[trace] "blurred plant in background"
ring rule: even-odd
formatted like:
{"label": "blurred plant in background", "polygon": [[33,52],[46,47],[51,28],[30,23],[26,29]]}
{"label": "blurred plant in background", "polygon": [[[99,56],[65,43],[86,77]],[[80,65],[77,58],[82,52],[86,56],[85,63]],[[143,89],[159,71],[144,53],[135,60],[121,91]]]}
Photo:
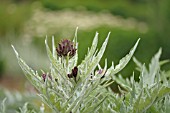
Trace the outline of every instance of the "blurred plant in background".
{"label": "blurred plant in background", "polygon": [[[38,37],[42,37],[46,35],[47,33],[50,35],[52,35],[58,32],[63,32],[57,34],[61,34],[61,37],[66,37],[73,34],[69,34],[70,31],[68,30],[72,30],[78,26],[84,31],[91,30],[98,28],[102,26],[106,26],[114,28],[119,28],[125,30],[132,30],[136,29],[139,33],[146,33],[148,30],[146,23],[142,22],[138,22],[136,19],[132,18],[130,18],[124,19],[119,16],[116,16],[112,15],[108,12],[106,12],[96,13],[85,10],[86,11],[75,11],[77,12],[70,10],[62,10],[53,12],[47,11],[42,11],[38,9],[36,10],[35,10],[31,19],[25,24],[24,29],[23,35],[25,35],[21,37],[27,38]],[[99,20],[100,18],[100,22]]]}
{"label": "blurred plant in background", "polygon": [[14,91],[10,91],[3,88],[0,88],[0,112],[3,113],[30,113],[30,112],[27,111],[32,111],[31,113],[43,113],[48,112],[53,113],[55,112],[51,112],[53,111],[49,109],[46,105],[42,104],[42,101],[41,103],[40,98],[37,98],[35,90],[34,92],[30,92],[26,91],[21,93],[22,92]]}
{"label": "blurred plant in background", "polygon": [[[18,4],[14,2],[4,1],[2,0],[0,6],[0,34],[1,38],[0,38],[1,40],[4,36],[4,38],[10,36],[8,35],[16,36],[16,35],[21,33],[21,30],[25,21],[29,19],[31,15],[31,8],[32,10],[30,3],[26,4],[23,3],[19,4]],[[23,16],[24,15],[26,16]]]}

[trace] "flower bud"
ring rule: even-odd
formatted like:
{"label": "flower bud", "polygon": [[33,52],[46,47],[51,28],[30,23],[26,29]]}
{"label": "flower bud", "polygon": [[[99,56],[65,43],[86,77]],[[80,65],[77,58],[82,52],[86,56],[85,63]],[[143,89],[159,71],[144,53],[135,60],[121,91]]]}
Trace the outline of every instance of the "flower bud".
{"label": "flower bud", "polygon": [[[45,82],[47,75],[48,74],[42,74],[43,81]],[[51,75],[48,75],[48,76],[50,79],[51,81],[52,79]]]}
{"label": "flower bud", "polygon": [[72,73],[70,74],[68,74],[69,79],[70,78],[74,78],[72,77],[76,78],[78,71],[77,65],[76,68],[75,66],[73,70],[72,68]]}
{"label": "flower bud", "polygon": [[62,56],[66,57],[68,55],[70,58],[74,56],[76,52],[76,49],[74,47],[74,43],[67,39],[63,40],[59,43],[57,49],[56,47],[57,54],[59,57],[63,57]]}

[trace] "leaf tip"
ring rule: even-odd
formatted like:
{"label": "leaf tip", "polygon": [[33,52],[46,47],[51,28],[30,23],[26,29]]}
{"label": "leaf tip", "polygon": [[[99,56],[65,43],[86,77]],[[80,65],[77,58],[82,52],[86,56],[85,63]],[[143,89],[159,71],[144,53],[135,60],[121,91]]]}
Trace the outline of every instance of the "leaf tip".
{"label": "leaf tip", "polygon": [[46,34],[45,43],[47,46],[47,40],[48,38]]}
{"label": "leaf tip", "polygon": [[12,44],[11,47],[12,47],[14,51],[16,56],[18,57],[19,55],[14,46]]}

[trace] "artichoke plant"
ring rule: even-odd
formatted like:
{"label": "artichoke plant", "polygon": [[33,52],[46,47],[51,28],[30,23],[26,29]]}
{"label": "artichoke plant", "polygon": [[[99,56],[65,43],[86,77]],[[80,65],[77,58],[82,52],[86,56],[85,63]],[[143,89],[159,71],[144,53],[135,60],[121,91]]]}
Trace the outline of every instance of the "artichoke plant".
{"label": "artichoke plant", "polygon": [[[117,73],[121,71],[127,64],[133,55],[139,42],[139,39],[134,46],[126,56],[120,60],[120,62],[116,65],[112,62],[111,67],[107,68],[107,58],[105,61],[105,66],[101,67],[99,63],[103,55],[107,45],[109,39],[110,31],[108,34],[100,49],[97,49],[98,37],[98,33],[96,33],[92,43],[92,45],[84,59],[79,65],[78,62],[78,50],[77,33],[76,29],[74,40],[72,41],[66,39],[60,42],[57,47],[55,46],[54,37],[52,37],[52,50],[49,48],[46,37],[45,43],[47,52],[50,62],[50,67],[49,72],[44,73],[40,74],[29,67],[19,55],[13,46],[14,51],[18,60],[20,66],[28,80],[32,83],[39,92],[39,96],[41,97],[42,101],[57,113],[121,113],[129,113],[146,112],[149,110],[156,109],[156,107],[161,105],[158,103],[165,103],[160,100],[170,93],[170,89],[168,85],[169,83],[165,75],[164,77],[160,77],[159,59],[161,51],[161,49],[158,53],[153,59],[149,71],[146,68],[146,67],[136,60],[135,61],[141,74],[139,83],[134,80],[134,75],[130,79],[124,80],[120,74],[118,77]],[[109,86],[114,82],[116,82],[120,85],[119,89],[122,94],[117,94],[113,92]],[[164,85],[162,85],[161,79],[163,78]],[[164,100],[168,102],[169,96]]]}

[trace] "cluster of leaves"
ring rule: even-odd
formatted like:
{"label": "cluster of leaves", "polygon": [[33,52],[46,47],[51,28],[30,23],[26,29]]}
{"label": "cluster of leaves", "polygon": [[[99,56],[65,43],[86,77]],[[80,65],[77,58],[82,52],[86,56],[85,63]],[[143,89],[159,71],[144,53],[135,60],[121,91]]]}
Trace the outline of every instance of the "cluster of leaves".
{"label": "cluster of leaves", "polygon": [[140,72],[141,73],[139,82],[134,81],[134,75],[129,79],[123,79],[121,75],[117,76],[113,76],[115,77],[112,79],[120,85],[119,90],[120,88],[121,95],[113,94],[112,91],[109,97],[103,104],[104,108],[100,109],[106,112],[112,112],[131,113],[167,113],[169,112],[170,98],[170,89],[169,72],[165,72],[160,70],[160,66],[167,62],[168,61],[159,62],[159,60],[161,53],[161,49],[160,49],[157,54],[153,57],[149,66],[149,70],[147,70],[146,66],[138,61],[135,57],[134,60],[135,64],[136,62],[137,68]]}
{"label": "cluster of leaves", "polygon": [[[36,95],[31,93],[27,92],[22,93],[14,91],[10,92],[12,91],[5,90],[0,88],[0,93],[1,91],[0,96],[1,96],[0,103],[0,113],[29,113],[30,110],[30,113],[35,113],[37,112],[42,113],[44,112],[39,112],[40,110],[42,111],[39,107],[39,103],[40,103],[39,99],[37,99]],[[22,106],[24,107],[21,107]]]}
{"label": "cluster of leaves", "polygon": [[[135,59],[135,61],[141,74],[139,83],[134,81],[134,75],[129,79],[124,79],[120,76],[117,77],[116,74],[122,70],[127,64],[133,55],[135,51],[139,41],[139,39],[129,53],[125,57],[121,59],[118,65],[114,66],[113,61],[111,67],[107,68],[107,58],[105,61],[105,65],[103,69],[99,64],[107,45],[110,33],[109,33],[102,46],[99,50],[97,49],[98,37],[98,32],[95,36],[92,45],[84,59],[80,64],[77,63],[78,59],[77,29],[73,40],[75,52],[74,56],[69,57],[69,50],[67,56],[62,57],[62,51],[66,51],[64,50],[60,51],[60,56],[57,56],[58,48],[56,52],[56,47],[54,41],[54,36],[52,39],[52,52],[49,47],[46,38],[45,43],[46,47],[48,56],[50,60],[50,72],[45,73],[43,71],[43,76],[38,74],[38,72],[31,69],[20,57],[18,53],[13,46],[19,64],[29,81],[34,85],[39,92],[43,102],[56,112],[59,113],[77,113],[102,112],[106,113],[115,112],[115,113],[119,112],[123,113],[132,112],[151,112],[149,111],[163,112],[168,110],[169,100],[169,92],[170,94],[169,82],[166,76],[166,73],[160,72],[159,59],[161,50],[156,54],[151,63],[149,67],[149,72],[146,68],[145,65],[143,65]],[[120,90],[121,94],[114,94],[108,86],[114,82],[115,80],[120,86]],[[64,47],[61,48],[64,49]]]}

